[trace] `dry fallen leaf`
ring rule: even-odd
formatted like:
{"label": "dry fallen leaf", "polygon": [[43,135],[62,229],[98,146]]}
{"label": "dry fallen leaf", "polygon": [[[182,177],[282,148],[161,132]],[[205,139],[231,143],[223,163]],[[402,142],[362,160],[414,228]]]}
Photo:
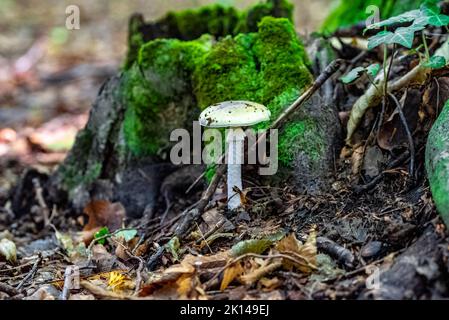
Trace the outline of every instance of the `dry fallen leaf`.
{"label": "dry fallen leaf", "polygon": [[281,281],[276,277],[270,279],[264,277],[259,280],[259,283],[266,289],[264,290],[270,291],[275,289],[281,285]]}
{"label": "dry fallen leaf", "polygon": [[125,209],[121,203],[112,203],[106,200],[93,200],[88,203],[84,209],[84,213],[89,216],[89,220],[83,229],[82,235],[83,241],[87,244],[91,242],[94,237],[95,233],[103,227],[107,227],[111,233],[122,227],[123,221],[126,215]]}
{"label": "dry fallen leaf", "polygon": [[220,288],[221,291],[224,291],[232,281],[244,273],[244,269],[239,261],[226,269],[224,273]]}
{"label": "dry fallen leaf", "polygon": [[192,292],[194,289],[194,283],[195,283],[194,279],[191,275],[187,274],[183,274],[180,278],[178,278],[176,282],[177,288],[178,289],[176,289],[180,299],[186,299],[190,297]]}
{"label": "dry fallen leaf", "polygon": [[300,263],[296,263],[291,260],[284,259],[284,263],[283,264],[285,268],[291,270],[292,268],[296,268],[302,272],[309,273],[316,269],[317,262],[316,261],[317,250],[316,245],[316,232],[312,230],[305,244],[303,244],[297,240],[295,234],[293,233],[285,237],[276,245],[276,249],[281,253],[289,255]]}
{"label": "dry fallen leaf", "polygon": [[139,293],[139,296],[143,297],[156,294],[157,291],[159,295],[174,296],[172,295],[177,295],[178,284],[179,285],[176,281],[185,275],[192,276],[195,271],[195,267],[183,261],[179,264],[174,265],[165,270],[160,274],[155,274],[156,278],[142,287]]}

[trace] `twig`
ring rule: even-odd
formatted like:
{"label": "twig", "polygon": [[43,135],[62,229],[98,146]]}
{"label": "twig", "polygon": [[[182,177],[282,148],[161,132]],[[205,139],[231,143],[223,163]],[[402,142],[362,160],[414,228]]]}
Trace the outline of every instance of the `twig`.
{"label": "twig", "polygon": [[0,292],[4,292],[8,294],[9,296],[13,296],[17,295],[21,293],[21,291],[5,283],[0,282]]}
{"label": "twig", "polygon": [[409,156],[409,152],[403,152],[398,158],[393,161],[387,166],[387,170],[383,171],[369,182],[367,184],[361,185],[354,187],[354,192],[357,194],[361,193],[365,191],[370,190],[376,186],[383,178],[388,171],[404,162]]}
{"label": "twig", "polygon": [[204,287],[207,288],[211,287],[214,283],[214,281],[218,278],[221,273],[234,264],[246,258],[251,257],[265,259],[271,259],[280,258],[288,260],[298,265],[302,266],[306,266],[313,270],[317,269],[315,265],[308,263],[307,259],[297,254],[298,258],[299,257],[306,262],[299,261],[296,257],[290,256],[286,254],[278,254],[264,255],[252,253],[247,253],[235,258],[229,262],[223,267],[209,280],[204,284]]}
{"label": "twig", "polygon": [[282,262],[278,261],[279,262],[274,262],[255,270],[252,272],[244,275],[240,277],[241,281],[246,284],[251,284],[258,280],[267,274],[269,274],[282,266]]}
{"label": "twig", "polygon": [[27,282],[32,279],[37,271],[39,265],[42,260],[42,255],[39,251],[38,256],[31,270],[30,271],[22,281],[17,285],[16,289],[19,290],[23,287],[26,283]]}
{"label": "twig", "polygon": [[141,300],[141,299],[131,296],[119,294],[111,291],[106,290],[100,287],[95,285],[88,281],[84,280],[83,279],[80,283],[83,288],[84,288],[93,294],[93,295],[98,296],[104,298],[110,299],[131,300]]}
{"label": "twig", "polygon": [[70,295],[70,291],[72,288],[74,273],[71,271],[73,270],[71,266],[68,266],[65,271],[64,276],[64,281],[63,290],[61,296],[61,300],[66,300],[68,299]]}
{"label": "twig", "polygon": [[410,165],[409,169],[410,173],[410,177],[414,180],[414,171],[415,152],[415,148],[413,139],[412,134],[409,127],[401,106],[401,105],[397,99],[393,94],[389,93],[388,94],[390,97],[395,103],[402,123],[406,132],[407,137],[409,145],[410,155]]}
{"label": "twig", "polygon": [[165,246],[160,246],[156,252],[147,260],[147,266],[148,270],[152,271],[156,265],[157,262],[161,256],[162,256],[165,251]]}
{"label": "twig", "polygon": [[310,88],[308,89],[291,105],[285,109],[283,111],[277,119],[271,124],[270,129],[275,129],[280,127],[284,121],[285,121],[315,93],[336,71],[338,71],[343,62],[343,59],[336,59],[329,64],[325,69],[322,74],[320,74]]}
{"label": "twig", "polygon": [[206,171],[204,171],[201,175],[197,177],[197,178],[188,188],[185,192],[185,194],[188,194],[196,185],[200,180],[201,182],[201,179],[205,177],[206,173]]}
{"label": "twig", "polygon": [[[321,282],[332,282],[339,279],[344,279],[357,274],[364,271],[369,267],[377,264],[382,262],[386,259],[392,255],[390,253],[389,255],[374,261],[371,263],[354,270],[346,273],[345,274],[322,280]],[[392,253],[396,255],[402,253],[408,248],[404,248]]]}
{"label": "twig", "polygon": [[212,234],[213,234],[216,232],[225,224],[226,220],[226,219],[223,218],[217,223],[207,232],[206,232],[202,238],[197,239],[195,243],[198,244],[200,244],[204,237],[205,242]]}
{"label": "twig", "polygon": [[213,255],[213,250],[211,249],[209,245],[206,237],[205,236],[202,232],[198,224],[197,223],[196,221],[195,224],[200,234],[200,239],[203,239],[211,254],[212,253]]}

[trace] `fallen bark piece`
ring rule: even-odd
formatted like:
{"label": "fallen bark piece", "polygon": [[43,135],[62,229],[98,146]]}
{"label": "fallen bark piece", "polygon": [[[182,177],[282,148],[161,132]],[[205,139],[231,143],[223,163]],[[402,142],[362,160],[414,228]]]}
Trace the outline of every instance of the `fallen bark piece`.
{"label": "fallen bark piece", "polygon": [[428,227],[422,236],[403,253],[397,257],[391,267],[378,273],[371,274],[374,280],[372,287],[368,288],[362,292],[359,298],[364,299],[408,299],[442,298],[441,288],[444,288],[446,280],[444,276],[444,271],[440,269],[439,264],[441,261],[441,252],[442,248],[440,244],[442,240],[433,227]]}
{"label": "fallen bark piece", "polygon": [[449,227],[449,101],[448,101],[432,128],[428,137],[426,149],[426,169],[432,194],[437,210],[448,227]]}

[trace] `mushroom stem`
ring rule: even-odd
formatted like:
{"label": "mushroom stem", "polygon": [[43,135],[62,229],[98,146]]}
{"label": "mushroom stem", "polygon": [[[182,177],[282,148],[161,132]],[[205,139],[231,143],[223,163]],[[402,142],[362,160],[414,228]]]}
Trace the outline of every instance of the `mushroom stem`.
{"label": "mushroom stem", "polygon": [[240,196],[237,192],[233,191],[233,188],[236,187],[240,190],[242,190],[242,181],[241,168],[243,151],[245,134],[241,128],[231,128],[227,136],[228,150],[227,184],[228,204],[228,209],[233,210],[238,209],[241,205],[241,201]]}

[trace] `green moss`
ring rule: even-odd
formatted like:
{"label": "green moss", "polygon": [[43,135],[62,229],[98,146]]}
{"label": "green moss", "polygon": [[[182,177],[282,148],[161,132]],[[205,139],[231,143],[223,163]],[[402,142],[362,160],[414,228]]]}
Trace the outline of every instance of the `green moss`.
{"label": "green moss", "polygon": [[[259,24],[259,31],[255,33],[240,34],[234,37],[228,36],[211,46],[210,38],[184,42],[179,40],[160,39],[145,44],[139,51],[138,61],[125,74],[125,102],[127,106],[124,125],[125,138],[130,149],[137,155],[151,155],[156,154],[167,145],[170,132],[176,128],[190,127],[191,121],[197,118],[199,110],[218,102],[229,100],[248,100],[262,103],[270,109],[274,120],[282,110],[296,100],[304,88],[311,84],[312,76],[307,66],[309,60],[291,22],[285,18],[266,17]],[[311,120],[299,119],[280,133],[279,140],[279,153],[282,164],[289,164],[299,149],[309,154],[314,159],[318,159],[322,151],[316,127]],[[258,125],[255,129],[263,129],[269,126],[269,122]],[[213,176],[213,171],[208,172]]]}
{"label": "green moss", "polygon": [[263,18],[268,16],[277,17],[283,17],[288,19],[293,23],[293,6],[290,2],[283,0],[275,2],[277,1],[268,1],[261,3],[255,5],[242,14],[241,22],[237,30],[239,32],[256,32],[258,29],[258,24]]}
{"label": "green moss", "polygon": [[424,2],[423,0],[411,0],[407,1],[397,0],[340,0],[339,3],[333,11],[332,10],[322,27],[322,32],[333,32],[341,27],[347,27],[366,20],[372,13],[366,13],[367,7],[371,5],[377,6],[380,9],[381,19],[385,19],[407,11],[419,8],[420,4]]}
{"label": "green moss", "polygon": [[[61,175],[63,178],[63,183],[69,191],[81,184],[89,184],[96,180],[101,175],[102,165],[99,163],[86,163],[85,158],[81,156],[75,160],[75,157],[70,158],[73,162],[66,162],[61,168]],[[71,153],[83,155],[89,152],[93,142],[93,134],[87,129],[83,129],[78,135],[76,140],[75,149],[72,149]]]}
{"label": "green moss", "polygon": [[164,17],[152,24],[150,24],[152,32],[145,31],[145,24],[141,16],[134,16],[130,19],[128,33],[128,54],[124,65],[124,69],[128,69],[137,58],[137,53],[139,49],[144,43],[144,39],[153,40],[155,35],[161,38],[175,38],[183,40],[194,40],[205,34],[209,34],[217,38],[221,38],[229,35],[234,36],[240,33],[256,32],[258,23],[266,16],[284,17],[293,22],[293,5],[287,0],[267,0],[245,10],[240,12],[233,7],[217,4],[201,7],[197,9],[190,9],[174,12],[167,13]]}
{"label": "green moss", "polygon": [[426,149],[426,169],[433,198],[437,209],[447,226],[449,227],[449,133],[449,100],[437,120],[434,124],[428,138]]}
{"label": "green moss", "polygon": [[135,14],[129,19],[128,28],[128,50],[126,58],[124,63],[123,68],[126,69],[130,68],[133,62],[137,60],[138,52],[140,48],[144,43],[143,35],[140,30],[144,24],[143,16],[139,14]]}
{"label": "green moss", "polygon": [[216,37],[226,36],[224,35],[234,34],[240,18],[239,14],[235,8],[231,7],[227,7],[216,4],[198,9],[190,9],[178,12],[172,12],[168,14],[167,19],[172,24],[172,28],[177,30],[181,39],[192,40],[197,38],[204,34],[210,34]]}
{"label": "green moss", "polygon": [[[242,99],[262,103],[270,109],[273,119],[277,118],[280,112],[298,98],[302,89],[311,83],[312,77],[306,65],[309,61],[302,45],[288,19],[282,18],[278,19],[266,16],[259,25],[259,33],[242,34],[234,38],[229,37],[221,41],[208,52],[200,61],[194,73],[195,92],[200,108],[204,108],[219,101]],[[303,132],[292,130],[286,130],[285,134],[281,132],[279,139],[279,153],[285,165],[293,158],[298,149],[290,144]],[[256,129],[268,128],[269,123],[264,123],[256,126]],[[298,148],[305,148],[300,143]]]}
{"label": "green moss", "polygon": [[210,46],[210,37],[203,37],[198,40],[186,42],[174,39],[160,39],[147,43],[140,49],[137,63],[124,73],[124,100],[127,105],[124,124],[124,133],[129,148],[137,155],[157,154],[167,143],[170,132],[174,129],[184,127],[187,119],[191,116],[191,109],[195,99],[191,92],[191,75],[199,58],[203,56]]}
{"label": "green moss", "polygon": [[319,133],[320,131],[315,121],[308,119],[304,119],[286,125],[281,134],[281,138],[279,141],[279,160],[281,164],[287,167],[291,165],[295,155],[300,151],[307,155],[313,162],[319,162],[322,158],[325,152],[324,140]]}

